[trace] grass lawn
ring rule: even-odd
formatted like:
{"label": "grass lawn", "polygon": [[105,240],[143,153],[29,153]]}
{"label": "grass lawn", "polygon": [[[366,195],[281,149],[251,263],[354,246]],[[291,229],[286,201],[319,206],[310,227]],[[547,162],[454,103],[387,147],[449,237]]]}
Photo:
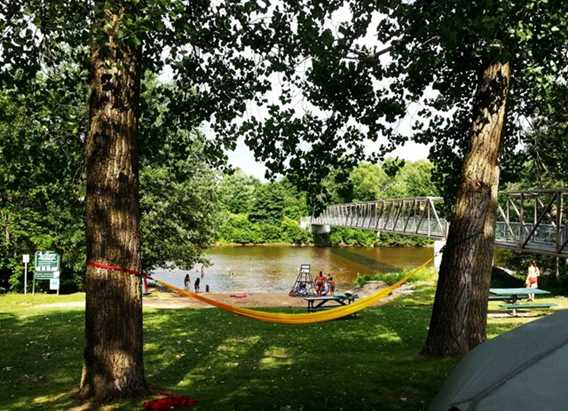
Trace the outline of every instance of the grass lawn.
{"label": "grass lawn", "polygon": [[[308,326],[287,326],[266,324],[235,316],[213,309],[145,310],[145,356],[147,381],[153,386],[190,395],[199,401],[199,410],[425,410],[457,359],[436,360],[419,358],[417,354],[426,336],[434,288],[422,282],[414,294],[384,306],[365,310],[355,318]],[[67,409],[75,405],[72,394],[79,384],[82,361],[83,331],[83,310],[75,304],[85,298],[81,293],[68,296],[40,296],[0,295],[0,410]],[[529,319],[490,319],[489,332],[491,337],[509,330]],[[115,404],[104,409],[140,410],[143,400]],[[556,298],[553,302],[566,306],[566,298]],[[53,308],[45,304],[61,302],[68,304]]]}

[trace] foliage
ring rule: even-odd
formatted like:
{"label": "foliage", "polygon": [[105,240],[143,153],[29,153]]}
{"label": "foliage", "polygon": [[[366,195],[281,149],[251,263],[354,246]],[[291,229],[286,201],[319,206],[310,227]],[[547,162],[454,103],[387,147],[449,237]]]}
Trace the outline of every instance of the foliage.
{"label": "foliage", "polygon": [[[84,209],[84,166],[82,156],[85,125],[84,120],[86,105],[80,92],[62,90],[58,76],[71,76],[74,72],[69,69],[37,80],[37,92],[31,105],[29,96],[17,97],[10,93],[0,94],[0,152],[4,160],[0,164],[0,226],[3,234],[0,238],[0,287],[21,290],[23,286],[23,274],[22,253],[33,254],[37,250],[53,249],[62,255],[62,291],[66,292],[80,289],[85,268]],[[204,162],[204,137],[190,130],[191,125],[172,128],[164,118],[164,98],[167,88],[151,78],[144,83],[143,97],[145,102],[140,124],[141,154],[141,172],[142,238],[145,269],[174,263],[186,268],[201,258],[201,250],[212,242],[215,220],[215,199],[214,176],[209,166]],[[33,263],[28,270],[33,271]]]}
{"label": "foliage", "polygon": [[[218,185],[221,199],[220,208],[230,214],[223,214],[219,237],[221,241],[232,243],[282,243],[306,244],[314,241],[310,234],[300,229],[298,223],[300,218],[310,215],[305,193],[301,193],[286,179],[273,182],[261,183],[249,177],[244,176],[238,169],[234,174],[225,175]],[[345,182],[341,184],[331,178],[325,183],[331,198],[335,198],[337,202],[371,200],[387,197],[402,197],[435,195],[437,192],[431,180],[432,165],[427,161],[407,162],[396,169],[389,178],[384,169],[392,170],[391,164],[396,160],[389,160],[381,165],[362,163],[352,170]],[[333,227],[329,238],[320,238],[315,242],[322,245],[371,247],[376,246],[423,246],[430,243],[428,239],[390,234],[381,234],[378,238],[375,232],[363,230]],[[240,210],[238,218],[232,210]],[[250,213],[245,212],[249,208],[244,204],[250,204]],[[249,222],[244,221],[248,217]]]}
{"label": "foliage", "polygon": [[254,194],[255,196],[253,209],[249,216],[249,218],[253,223],[262,221],[270,223],[275,223],[281,220],[284,214],[285,198],[284,187],[277,182],[273,183],[257,186]]}
{"label": "foliage", "polygon": [[219,228],[219,236],[222,240],[239,244],[260,243],[260,235],[257,226],[250,222],[246,214],[236,214],[228,213],[221,216],[222,223]]}
{"label": "foliage", "polygon": [[218,234],[219,239],[223,242],[243,244],[278,243],[306,244],[311,241],[311,235],[299,227],[299,219],[309,214],[306,203],[305,195],[299,192],[285,179],[262,184],[253,178],[244,175],[241,171],[237,170],[234,174],[225,174],[218,185],[221,213],[221,224]]}
{"label": "foliage", "polygon": [[331,245],[336,246],[346,245],[350,246],[369,247],[375,246],[377,242],[376,238],[377,236],[376,232],[368,230],[362,230],[350,228],[338,228],[332,227],[330,238]]}
{"label": "foliage", "polygon": [[84,101],[75,93],[58,86],[61,79],[81,75],[69,67],[64,67],[60,73],[39,77],[37,81],[38,87],[28,98],[4,92],[0,93],[0,180],[0,227],[3,234],[0,241],[0,286],[18,289],[23,289],[23,273],[22,254],[26,253],[32,256],[29,271],[33,270],[33,255],[36,250],[54,249],[62,254],[62,288],[74,287],[81,279],[76,273],[84,270],[84,239],[83,206],[84,190],[82,185],[83,175],[81,131],[83,126],[79,120],[84,114]]}
{"label": "foliage", "polygon": [[305,245],[313,243],[313,237],[310,231],[302,229],[299,225],[297,221],[292,219],[288,217],[284,217],[282,224],[282,229],[283,235],[281,236],[289,242],[296,245]]}
{"label": "foliage", "polygon": [[337,202],[370,201],[383,198],[400,197],[433,196],[438,196],[439,192],[432,180],[433,166],[430,162],[423,160],[415,162],[406,161],[401,163],[396,159],[390,158],[379,164],[363,162],[353,168],[344,182],[336,182],[336,173],[327,178],[324,186],[330,197]]}
{"label": "foliage", "polygon": [[514,190],[539,187],[551,188],[556,187],[566,187],[568,183],[564,165],[568,163],[568,115],[565,108],[568,104],[568,87],[567,83],[562,83],[547,91],[542,95],[543,106],[538,114],[529,121],[525,135],[526,145],[524,150],[525,160],[523,169],[515,183],[509,185],[509,189]]}
{"label": "foliage", "polygon": [[175,153],[176,161],[162,162],[152,162],[141,170],[140,176],[141,198],[140,205],[142,217],[141,226],[143,261],[145,269],[157,267],[178,267],[182,269],[189,269],[198,261],[202,261],[202,251],[212,243],[215,235],[215,211],[216,203],[213,171],[198,162],[204,152],[197,137],[187,133],[166,134],[165,147],[170,142],[185,146],[185,150],[171,150]]}
{"label": "foliage", "polygon": [[[391,285],[397,282],[407,274],[406,272],[387,272],[385,273],[380,273],[376,274],[364,275],[358,274],[354,281],[354,285],[358,287],[363,287],[367,283],[371,281],[382,281],[388,285]],[[435,277],[435,273],[434,269],[429,269],[425,270],[421,270],[411,276],[408,280],[408,282],[426,281],[432,281]]]}
{"label": "foliage", "polygon": [[242,213],[247,214],[252,211],[255,199],[255,191],[260,182],[253,177],[245,174],[238,168],[234,173],[224,175],[218,185],[219,200],[221,208],[233,214],[237,214]]}
{"label": "foliage", "polygon": [[[502,163],[502,179],[515,179],[521,162],[517,149],[523,137],[524,120],[544,112],[543,94],[565,80],[568,54],[565,46],[568,34],[566,2],[562,0],[517,2],[504,1],[476,2],[389,1],[385,2],[351,0],[317,3],[304,1],[283,1],[274,8],[273,19],[285,26],[286,36],[279,37],[282,95],[278,103],[266,103],[268,115],[245,123],[244,132],[257,157],[268,161],[270,173],[285,173],[295,183],[311,191],[310,202],[329,202],[329,193],[321,192],[321,182],[334,169],[349,168],[363,158],[374,160],[408,140],[431,145],[430,158],[434,164],[437,184],[449,201],[453,198],[459,179],[462,159],[468,147],[473,101],[483,68],[492,61],[510,62],[514,72],[507,104]],[[402,131],[402,121],[410,122],[412,132]],[[294,109],[299,100],[307,108],[304,113]]]}

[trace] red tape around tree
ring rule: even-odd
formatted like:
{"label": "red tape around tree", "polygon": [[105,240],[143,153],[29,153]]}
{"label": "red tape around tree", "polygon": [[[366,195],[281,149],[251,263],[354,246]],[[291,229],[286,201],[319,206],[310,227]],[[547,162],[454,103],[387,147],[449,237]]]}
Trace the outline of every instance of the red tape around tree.
{"label": "red tape around tree", "polygon": [[147,274],[143,273],[136,270],[130,269],[118,265],[107,263],[103,263],[94,261],[90,261],[86,263],[89,266],[101,269],[116,271],[127,273],[131,275],[147,277],[151,277]]}

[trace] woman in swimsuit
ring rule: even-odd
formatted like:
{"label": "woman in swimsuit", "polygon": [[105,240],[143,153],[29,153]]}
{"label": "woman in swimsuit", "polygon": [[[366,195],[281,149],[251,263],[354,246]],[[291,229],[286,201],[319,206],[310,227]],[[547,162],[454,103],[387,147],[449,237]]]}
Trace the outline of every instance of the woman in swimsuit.
{"label": "woman in swimsuit", "polygon": [[[526,288],[538,288],[538,278],[540,275],[540,271],[536,264],[534,260],[529,263],[527,277],[525,282]],[[528,297],[529,297],[529,301],[534,301],[534,294],[529,294]]]}

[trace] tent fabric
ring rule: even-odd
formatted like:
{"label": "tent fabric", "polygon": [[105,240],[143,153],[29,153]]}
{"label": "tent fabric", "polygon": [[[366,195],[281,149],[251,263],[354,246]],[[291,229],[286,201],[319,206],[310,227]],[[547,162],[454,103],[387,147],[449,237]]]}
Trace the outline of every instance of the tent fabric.
{"label": "tent fabric", "polygon": [[432,259],[428,259],[425,263],[405,274],[399,281],[368,296],[360,299],[353,303],[336,308],[312,313],[295,314],[261,311],[263,310],[250,309],[236,306],[212,299],[203,295],[182,289],[160,280],[155,280],[160,284],[181,296],[185,296],[209,304],[226,311],[252,319],[267,322],[281,324],[310,324],[333,320],[353,314],[366,308],[374,304],[388,296],[396,289],[403,285],[411,277],[418,272],[422,270],[431,263]]}
{"label": "tent fabric", "polygon": [[429,411],[446,411],[450,410],[469,411],[532,411],[536,410],[557,411],[564,411],[568,409],[568,391],[565,384],[568,379],[568,311],[561,311],[524,325],[480,345],[465,356],[452,372],[439,393],[430,405]]}

